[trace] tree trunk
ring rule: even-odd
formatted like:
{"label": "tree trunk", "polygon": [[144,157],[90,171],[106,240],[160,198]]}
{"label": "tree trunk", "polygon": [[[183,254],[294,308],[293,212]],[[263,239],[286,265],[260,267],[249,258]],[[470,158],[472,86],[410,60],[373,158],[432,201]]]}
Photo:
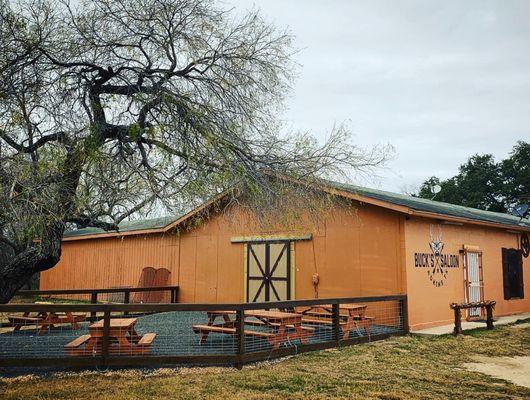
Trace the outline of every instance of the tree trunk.
{"label": "tree trunk", "polygon": [[4,243],[0,248],[0,304],[4,304],[10,301],[17,291],[36,273],[52,268],[59,262],[61,254],[61,243],[65,228],[64,218],[72,214],[74,207],[76,192],[83,166],[83,154],[78,151],[74,151],[69,154],[63,166],[65,172],[63,177],[64,181],[56,194],[59,201],[57,208],[63,212],[61,217],[45,226],[39,237],[33,239],[29,244],[10,246]]}
{"label": "tree trunk", "polygon": [[14,254],[13,251],[9,252],[0,250],[0,257],[4,258],[0,264],[0,304],[4,304],[10,301],[17,291],[36,273],[52,268],[59,262],[61,254],[61,241],[64,230],[64,224],[60,222],[56,222],[46,228],[41,242],[35,243],[30,247],[21,250]]}
{"label": "tree trunk", "polygon": [[60,258],[60,251],[45,255],[39,249],[32,248],[21,253],[16,256],[6,265],[0,268],[0,303],[4,304],[10,301],[15,294],[34,274],[51,268],[57,264]]}

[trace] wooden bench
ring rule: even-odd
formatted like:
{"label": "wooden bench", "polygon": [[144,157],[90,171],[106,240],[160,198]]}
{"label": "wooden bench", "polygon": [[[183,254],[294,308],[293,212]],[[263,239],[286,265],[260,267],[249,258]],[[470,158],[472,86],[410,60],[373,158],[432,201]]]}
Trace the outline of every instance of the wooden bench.
{"label": "wooden bench", "polygon": [[[193,332],[201,334],[200,340],[200,344],[204,344],[206,340],[209,333],[218,333],[236,335],[236,328],[214,325],[193,325]],[[244,333],[245,335],[258,337],[265,338],[269,338],[275,335],[271,333],[251,330],[245,330]]]}
{"label": "wooden bench", "polygon": [[150,346],[154,340],[156,336],[156,333],[147,333],[143,335],[138,342],[138,345],[141,346]]}
{"label": "wooden bench", "polygon": [[493,300],[486,300],[481,302],[461,303],[451,303],[450,308],[454,310],[454,315],[455,325],[453,333],[455,335],[461,334],[463,331],[462,327],[461,314],[461,309],[481,308],[485,308],[487,316],[486,321],[487,329],[493,329],[493,310],[497,302]]}
{"label": "wooden bench", "polygon": [[[89,334],[85,334],[73,340],[64,346],[64,349],[67,355],[72,356],[81,356],[85,355],[101,354],[102,348],[102,344],[100,340],[95,341],[88,349],[86,346],[91,340],[94,341],[94,338]],[[132,344],[127,346],[115,345],[109,346],[109,355],[141,355],[148,354],[151,346],[156,337],[156,333],[145,333],[139,340],[137,344]]]}
{"label": "wooden bench", "polygon": [[[303,317],[302,322],[310,324],[315,324],[332,325],[333,323],[332,319],[330,318],[324,318]],[[372,323],[377,318],[369,316],[364,316],[366,317],[354,317],[353,320],[358,321],[369,321]],[[345,321],[341,321],[339,325],[345,325],[346,323]]]}
{"label": "wooden bench", "polygon": [[[268,323],[258,320],[246,320],[245,323],[246,325],[257,326],[269,326],[277,328],[281,326],[281,324],[277,323]],[[301,328],[306,331],[313,332],[315,331],[315,327],[303,326]],[[290,329],[295,329],[295,326],[292,324],[287,324],[286,327]]]}
{"label": "wooden bench", "polygon": [[22,328],[22,327],[35,325],[40,334],[53,327],[58,324],[71,324],[73,329],[79,329],[79,322],[85,321],[86,315],[84,314],[76,314],[69,312],[64,313],[50,312],[40,312],[35,316],[31,317],[29,312],[25,312],[22,316],[8,316],[8,319],[16,332]]}
{"label": "wooden bench", "polygon": [[64,347],[66,354],[70,356],[81,355],[85,353],[85,349],[80,347],[86,343],[91,337],[89,334],[87,334],[78,337],[67,344]]}
{"label": "wooden bench", "polygon": [[[356,330],[363,328],[370,339],[371,335],[371,325],[375,322],[375,317],[367,316],[353,316],[349,322],[343,318],[338,324],[342,327],[344,332],[343,337],[345,339],[347,338],[352,327],[352,322]],[[319,318],[311,316],[309,317],[302,317],[302,322],[307,324],[314,325],[323,325],[329,327],[333,325],[333,322],[331,318]]]}
{"label": "wooden bench", "polygon": [[[331,318],[331,314],[329,312],[323,311],[308,311],[302,314],[304,315],[311,316],[319,318]],[[350,315],[349,314],[344,312],[340,312],[339,316],[342,318],[346,318]]]}
{"label": "wooden bench", "polygon": [[8,320],[13,327],[14,325],[14,330],[16,331],[20,330],[23,326],[30,326],[35,325],[37,329],[38,328],[40,323],[43,321],[43,317],[39,317],[19,316],[8,316]]}

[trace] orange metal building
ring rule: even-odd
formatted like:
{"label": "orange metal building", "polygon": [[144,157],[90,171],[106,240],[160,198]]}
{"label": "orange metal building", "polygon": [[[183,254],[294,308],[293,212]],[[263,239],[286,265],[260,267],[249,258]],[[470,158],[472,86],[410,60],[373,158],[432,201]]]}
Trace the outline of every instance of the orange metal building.
{"label": "orange metal building", "polygon": [[525,258],[521,246],[530,231],[530,222],[509,215],[484,211],[344,184],[330,184],[324,190],[347,199],[347,204],[334,209],[317,223],[304,219],[292,230],[260,228],[243,210],[233,209],[229,216],[213,214],[199,225],[189,226],[197,210],[178,218],[163,218],[126,224],[117,232],[104,233],[90,228],[68,233],[64,239],[62,259],[56,267],[41,274],[40,289],[68,289],[137,286],[144,267],[164,268],[170,271],[168,284],[179,286],[179,302],[212,303],[402,294],[408,295],[409,326],[413,330],[452,323],[452,314],[448,304],[456,302],[492,299],[497,301],[495,315],[506,315],[530,311],[530,298],[524,289],[530,287],[529,259]]}

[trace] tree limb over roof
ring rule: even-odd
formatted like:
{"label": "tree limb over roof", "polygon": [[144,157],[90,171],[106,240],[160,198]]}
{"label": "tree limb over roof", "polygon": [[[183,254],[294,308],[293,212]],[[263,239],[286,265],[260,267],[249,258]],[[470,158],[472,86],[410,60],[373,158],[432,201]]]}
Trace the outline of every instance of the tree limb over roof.
{"label": "tree limb over roof", "polygon": [[[420,217],[433,218],[471,224],[525,231],[530,231],[530,222],[508,214],[487,211],[461,206],[375,189],[332,181],[322,181],[323,183],[320,189],[335,195],[389,209],[397,212]],[[65,240],[72,240],[132,235],[158,233],[164,233],[170,231],[191,218],[205,208],[222,199],[224,194],[180,216],[170,216],[134,221],[128,221],[120,224],[119,232],[108,232],[95,228],[90,228],[65,232]]]}

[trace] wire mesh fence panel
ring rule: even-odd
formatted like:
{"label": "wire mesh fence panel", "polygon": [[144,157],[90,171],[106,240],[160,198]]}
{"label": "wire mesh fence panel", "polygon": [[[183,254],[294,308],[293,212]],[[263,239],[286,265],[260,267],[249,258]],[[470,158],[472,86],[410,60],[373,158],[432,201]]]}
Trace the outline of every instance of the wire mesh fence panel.
{"label": "wire mesh fence panel", "polygon": [[205,356],[212,360],[255,360],[315,349],[336,346],[342,341],[372,340],[406,332],[405,296],[388,296],[384,298],[365,298],[314,300],[227,305],[145,304],[26,304],[0,306],[0,366],[3,360],[45,359],[64,360],[66,366],[79,359],[88,360],[92,358],[103,364],[110,360],[121,365],[128,365],[133,357],[147,364],[156,359],[170,362],[200,362]]}
{"label": "wire mesh fence panel", "polygon": [[333,340],[333,336],[331,318],[328,323],[323,323],[315,326],[305,320],[309,317],[305,313],[311,307],[301,307],[299,308],[263,309],[249,310],[245,312],[245,352],[253,352],[275,350],[283,348],[295,348],[304,345],[315,343],[320,343]]}
{"label": "wire mesh fence panel", "polygon": [[151,355],[164,356],[205,355],[235,354],[236,342],[235,333],[231,332],[212,332],[200,328],[208,325],[209,317],[207,312],[183,311],[172,312],[158,313],[142,317],[138,319],[138,331],[142,333],[155,333],[156,337],[153,342]]}
{"label": "wire mesh fence panel", "polygon": [[394,300],[389,301],[371,302],[349,304],[347,303],[339,305],[340,313],[341,338],[343,340],[361,337],[367,337],[370,339],[379,335],[399,334],[404,329],[403,314],[400,301]]}
{"label": "wire mesh fence panel", "polygon": [[84,312],[61,312],[35,311],[33,312],[9,313],[6,317],[8,326],[0,327],[0,358],[48,358],[61,357],[65,355],[64,346],[78,337],[87,333],[88,325],[87,318],[88,314]]}

